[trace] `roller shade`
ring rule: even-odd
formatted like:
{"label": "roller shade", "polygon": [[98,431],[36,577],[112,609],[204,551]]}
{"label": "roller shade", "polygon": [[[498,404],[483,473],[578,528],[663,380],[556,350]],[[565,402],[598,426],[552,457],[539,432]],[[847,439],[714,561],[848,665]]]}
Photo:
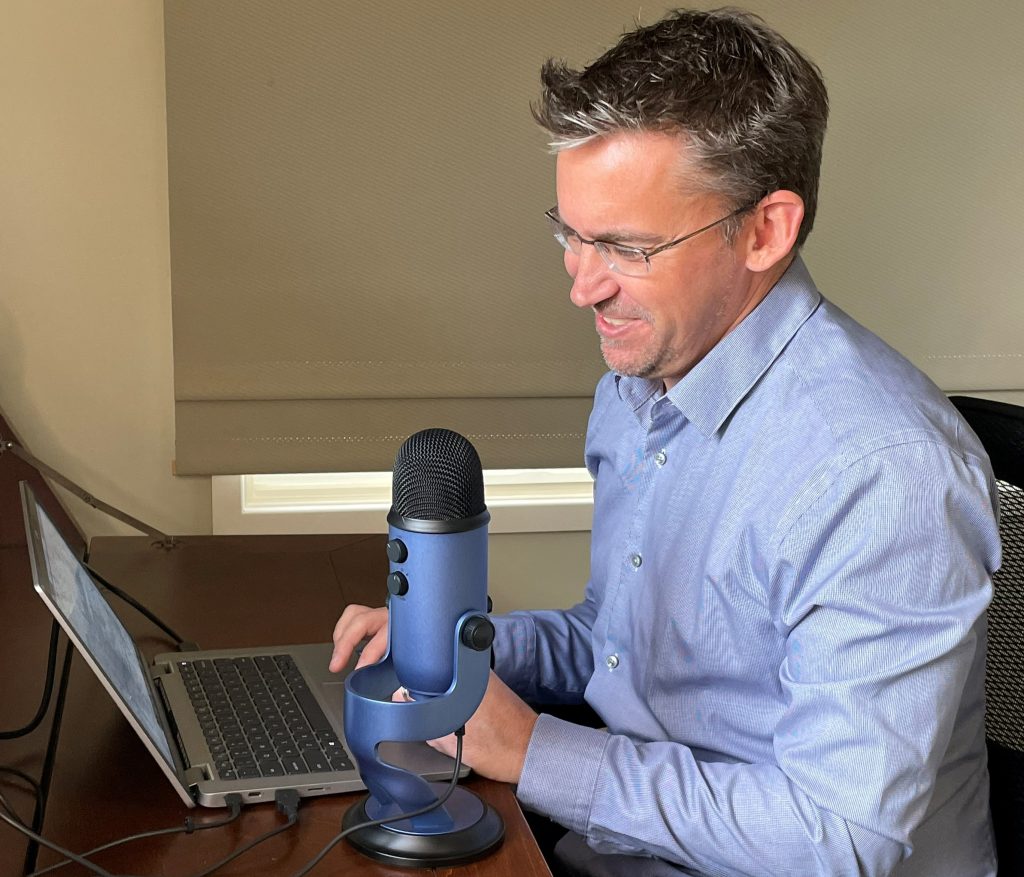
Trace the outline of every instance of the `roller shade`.
{"label": "roller shade", "polygon": [[[565,42],[548,19],[465,4],[294,2],[199,2],[170,0],[165,4],[170,225],[175,369],[176,471],[180,474],[388,470],[404,437],[422,427],[445,426],[470,436],[487,468],[581,466],[583,440],[594,387],[603,369],[591,319],[571,305],[560,253],[541,214],[554,201],[554,162],[528,113],[542,61]],[[628,13],[612,12],[590,26],[588,49],[629,24]]]}
{"label": "roller shade", "polygon": [[[554,202],[554,164],[528,114],[542,62],[552,55],[585,64],[636,22],[651,23],[665,11],[626,0],[579,3],[524,0],[515,4],[394,0],[376,5],[339,0],[165,0],[170,220],[178,473],[210,473],[389,469],[403,437],[421,427],[444,426],[471,436],[487,468],[579,465],[593,387],[603,368],[590,319],[569,304],[567,279],[540,213]],[[813,58],[825,73],[832,109],[824,156],[819,215],[803,255],[823,293],[919,365],[947,392],[1008,393],[1024,388],[1023,298],[1018,291],[1024,252],[1018,244],[1024,176],[1019,173],[1020,93],[1024,7],[982,4],[999,15],[963,16],[961,7],[865,0],[855,13],[821,3],[812,12],[787,0],[752,0],[748,5]]]}

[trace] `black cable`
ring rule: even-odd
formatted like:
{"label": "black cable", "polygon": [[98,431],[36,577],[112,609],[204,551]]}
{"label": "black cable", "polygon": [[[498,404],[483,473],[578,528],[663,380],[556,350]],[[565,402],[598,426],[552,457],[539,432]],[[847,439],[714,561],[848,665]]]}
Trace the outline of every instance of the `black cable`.
{"label": "black cable", "polygon": [[293,877],[306,877],[341,840],[358,831],[389,823],[397,822],[425,814],[443,805],[455,790],[461,769],[463,738],[465,730],[463,726],[456,732],[457,744],[454,770],[448,786],[443,794],[435,801],[430,804],[416,810],[397,815],[363,822],[349,827],[336,835],[303,869],[296,873]]}
{"label": "black cable", "polygon": [[25,736],[35,730],[42,722],[49,708],[53,687],[53,683],[56,665],[58,641],[60,630],[59,624],[54,620],[51,627],[51,632],[43,691],[40,704],[34,717],[29,723],[19,729],[0,731],[0,740],[12,739]]}
{"label": "black cable", "polygon": [[[235,793],[225,795],[225,801],[231,809],[230,814],[222,819],[216,821],[201,823],[195,823],[190,816],[185,818],[185,825],[147,831],[121,838],[94,848],[81,854],[86,857],[92,856],[97,853],[131,842],[143,839],[174,834],[185,833],[189,834],[200,831],[223,827],[237,820],[241,813],[241,796]],[[70,859],[66,859],[58,863],[31,873],[28,877],[39,877],[72,863]]]}
{"label": "black cable", "polygon": [[84,858],[73,853],[48,840],[24,825],[18,820],[10,817],[5,812],[0,812],[0,819],[31,839],[34,843],[43,845],[57,852],[72,861],[85,867],[92,873],[101,877],[113,877],[115,876]]}
{"label": "black cable", "polygon": [[37,801],[41,795],[41,789],[38,781],[28,774],[16,768],[5,766],[0,766],[0,773],[12,775],[26,783],[27,785],[31,786]]}
{"label": "black cable", "polygon": [[11,818],[17,820],[20,824],[25,825],[25,823],[18,814],[13,806],[2,791],[0,791],[0,805],[7,813]]}
{"label": "black cable", "polygon": [[180,645],[185,640],[141,603],[129,594],[112,584],[88,564],[83,561],[82,565],[93,578],[104,588],[131,606],[163,631],[174,640],[175,644]]}
{"label": "black cable", "polygon": [[[61,729],[63,712],[66,701],[73,650],[71,642],[67,641],[60,675],[60,680],[57,697],[54,707],[39,785],[40,791],[37,808],[32,827],[36,834],[42,830],[49,791],[55,764],[56,752]],[[38,852],[38,843],[34,841],[27,846],[23,870],[26,874],[35,868]]]}
{"label": "black cable", "polygon": [[[0,766],[0,773],[8,774],[22,781],[31,787],[33,798],[33,814],[31,827],[36,828],[41,825],[42,803],[42,792],[39,784],[33,777],[22,771],[12,767]],[[24,825],[27,824],[17,813],[6,797],[0,791],[0,803],[12,818],[15,818]]]}
{"label": "black cable", "polygon": [[289,818],[286,823],[271,830],[245,844],[217,862],[203,870],[190,877],[206,877],[227,864],[233,861],[256,846],[294,826],[298,820],[298,810],[300,799],[298,793],[295,789],[282,789],[274,793],[278,811]]}

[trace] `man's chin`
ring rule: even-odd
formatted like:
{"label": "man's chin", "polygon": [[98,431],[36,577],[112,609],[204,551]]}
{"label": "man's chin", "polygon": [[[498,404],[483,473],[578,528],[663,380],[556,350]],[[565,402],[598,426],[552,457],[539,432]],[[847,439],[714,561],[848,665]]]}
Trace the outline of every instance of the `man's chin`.
{"label": "man's chin", "polygon": [[641,362],[627,357],[615,355],[615,351],[610,351],[602,344],[602,356],[608,369],[618,375],[625,377],[652,378],[657,370],[657,363]]}

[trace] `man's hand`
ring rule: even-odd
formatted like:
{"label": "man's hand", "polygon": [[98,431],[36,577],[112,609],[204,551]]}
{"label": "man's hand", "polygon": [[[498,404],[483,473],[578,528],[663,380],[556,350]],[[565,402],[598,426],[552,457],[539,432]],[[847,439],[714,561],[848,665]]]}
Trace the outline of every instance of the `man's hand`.
{"label": "man's hand", "polygon": [[[463,749],[463,761],[481,775],[499,781],[518,783],[524,764],[528,746],[538,715],[522,700],[492,671],[486,693],[479,707],[467,723]],[[452,734],[446,737],[428,742],[434,748],[452,757],[456,751],[456,737]]]}
{"label": "man's hand", "polygon": [[345,608],[335,627],[333,635],[334,649],[328,668],[333,672],[338,672],[346,666],[355,647],[365,638],[370,638],[364,647],[357,662],[357,668],[375,663],[381,659],[386,649],[388,612],[387,608],[372,608],[353,604]]}

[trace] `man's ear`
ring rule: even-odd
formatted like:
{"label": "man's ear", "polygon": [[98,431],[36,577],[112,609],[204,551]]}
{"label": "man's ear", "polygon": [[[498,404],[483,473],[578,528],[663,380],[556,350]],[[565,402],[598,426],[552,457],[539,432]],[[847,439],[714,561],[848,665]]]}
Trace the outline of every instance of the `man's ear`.
{"label": "man's ear", "polygon": [[804,201],[798,194],[787,190],[779,190],[768,195],[758,204],[746,238],[746,265],[749,270],[759,272],[766,271],[789,255],[795,245],[804,214]]}

